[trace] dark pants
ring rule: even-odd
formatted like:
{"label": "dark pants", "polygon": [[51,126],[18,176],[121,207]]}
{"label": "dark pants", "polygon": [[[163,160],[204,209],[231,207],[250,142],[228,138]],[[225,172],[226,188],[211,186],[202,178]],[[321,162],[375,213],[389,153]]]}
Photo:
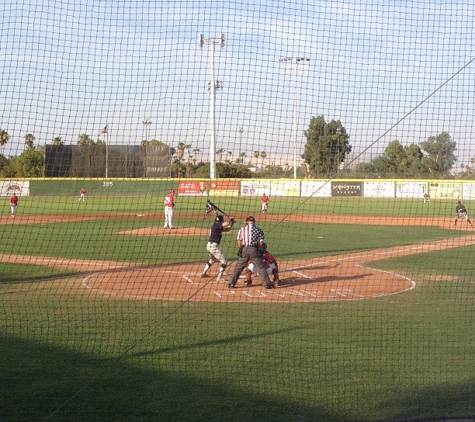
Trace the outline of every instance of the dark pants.
{"label": "dark pants", "polygon": [[241,255],[237,261],[229,282],[230,285],[235,286],[241,273],[247,265],[250,260],[253,263],[260,278],[262,285],[265,286],[272,285],[261,258],[258,253],[258,248],[251,246],[245,246],[242,251]]}

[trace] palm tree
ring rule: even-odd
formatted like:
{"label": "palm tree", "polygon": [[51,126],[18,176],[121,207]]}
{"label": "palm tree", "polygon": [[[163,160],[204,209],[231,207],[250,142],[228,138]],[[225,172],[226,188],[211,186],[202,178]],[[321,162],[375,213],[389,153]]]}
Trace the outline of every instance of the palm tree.
{"label": "palm tree", "polygon": [[53,145],[57,146],[62,145],[64,144],[61,137],[54,137],[52,141],[52,145]]}
{"label": "palm tree", "polygon": [[[199,148],[195,148],[192,150],[194,153],[196,158],[200,161],[201,161],[201,157],[199,153],[200,153],[200,149]],[[196,162],[196,159],[195,160]]]}
{"label": "palm tree", "polygon": [[256,160],[256,168],[258,164],[258,160],[260,156],[260,152],[259,151],[255,151],[254,150],[253,155]]}
{"label": "palm tree", "polygon": [[8,141],[10,137],[10,136],[6,130],[1,129],[0,132],[0,144],[2,155],[4,146]]}
{"label": "palm tree", "polygon": [[224,150],[225,149],[221,148],[217,150],[216,149],[216,154],[218,157],[218,161],[222,161],[222,157],[224,152]]}
{"label": "palm tree", "polygon": [[233,152],[231,151],[227,151],[227,156],[229,157],[228,160],[232,162]]}
{"label": "palm tree", "polygon": [[247,155],[246,152],[242,152],[239,154],[239,158],[240,157],[238,161],[239,161],[240,164],[243,164],[244,163],[244,159]]}
{"label": "palm tree", "polygon": [[191,144],[186,144],[182,142],[179,142],[177,146],[177,152],[178,150],[177,156],[179,160],[183,160],[185,150],[189,150],[191,148]]}
{"label": "palm tree", "polygon": [[265,151],[261,151],[260,153],[260,157],[262,160],[262,167],[264,167],[264,161],[267,156],[266,152]]}
{"label": "palm tree", "polygon": [[89,135],[85,134],[81,134],[78,138],[78,145],[94,145],[94,141],[91,139]]}
{"label": "palm tree", "polygon": [[27,149],[34,149],[34,140],[36,139],[34,135],[30,133],[29,133],[25,135],[24,138]]}

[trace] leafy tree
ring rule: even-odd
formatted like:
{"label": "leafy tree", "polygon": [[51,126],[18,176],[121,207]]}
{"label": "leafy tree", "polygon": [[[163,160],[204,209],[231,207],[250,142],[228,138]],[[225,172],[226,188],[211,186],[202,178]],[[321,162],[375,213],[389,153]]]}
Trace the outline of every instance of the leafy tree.
{"label": "leafy tree", "polygon": [[351,151],[352,147],[349,143],[349,136],[339,120],[326,123],[323,116],[318,116],[311,119],[308,129],[304,132],[304,136],[308,139],[302,157],[307,164],[312,175],[330,175],[336,173],[340,165]]}
{"label": "leafy tree", "polygon": [[281,166],[273,165],[268,165],[267,167],[258,173],[254,175],[254,177],[267,179],[272,178],[272,179],[283,178],[289,178],[292,176],[293,170],[289,169],[285,169]]}
{"label": "leafy tree", "polygon": [[412,144],[404,148],[406,149],[408,174],[412,176],[421,175],[425,172],[425,170],[422,163],[423,153],[418,145]]}
{"label": "leafy tree", "polygon": [[0,154],[0,177],[4,177],[8,176],[7,171],[9,163],[9,161],[4,155]]}
{"label": "leafy tree", "polygon": [[9,161],[8,172],[8,176],[19,177],[43,177],[43,167],[44,163],[43,158],[43,151],[38,151],[32,148],[27,148],[23,153],[18,156],[12,157]]}
{"label": "leafy tree", "polygon": [[368,163],[361,163],[356,166],[354,171],[357,175],[358,173],[369,174],[378,174],[387,177],[393,176],[402,177],[410,177],[424,174],[424,169],[422,165],[422,161],[423,154],[418,145],[403,146],[399,140],[392,140],[387,146],[383,154],[375,158]]}
{"label": "leafy tree", "polygon": [[407,157],[406,152],[403,145],[397,140],[392,140],[387,146],[382,157],[382,163],[384,167],[385,172],[389,174],[399,174],[403,172],[407,167]]}
{"label": "leafy tree", "polygon": [[422,165],[426,168],[427,172],[433,175],[448,175],[456,160],[455,154],[454,153],[456,149],[456,144],[447,132],[443,132],[437,135],[429,137],[427,140],[419,144],[422,150],[426,152],[426,154],[422,159]]}

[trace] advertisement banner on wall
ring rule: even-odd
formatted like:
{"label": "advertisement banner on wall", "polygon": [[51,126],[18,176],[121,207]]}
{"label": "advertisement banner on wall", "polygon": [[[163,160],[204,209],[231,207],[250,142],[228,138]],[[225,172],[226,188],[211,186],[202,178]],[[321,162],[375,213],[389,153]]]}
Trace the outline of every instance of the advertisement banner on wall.
{"label": "advertisement banner on wall", "polygon": [[466,183],[464,182],[462,187],[462,191],[463,199],[466,200],[471,200],[475,199],[475,183],[471,183],[471,182]]}
{"label": "advertisement banner on wall", "polygon": [[331,181],[301,181],[301,197],[331,197]]}
{"label": "advertisement banner on wall", "polygon": [[15,193],[19,196],[30,196],[30,181],[0,181],[0,196],[10,196]]}
{"label": "advertisement banner on wall", "polygon": [[271,181],[271,185],[270,194],[273,196],[284,196],[288,197],[295,196],[300,196],[300,182],[296,181],[280,181]]}
{"label": "advertisement banner on wall", "polygon": [[432,198],[449,198],[458,199],[462,198],[462,183],[456,182],[429,182],[429,193]]}
{"label": "advertisement banner on wall", "polygon": [[241,180],[241,186],[240,191],[242,196],[262,196],[265,192],[268,196],[270,194],[270,190],[271,182],[262,180]]}
{"label": "advertisement banner on wall", "polygon": [[235,180],[180,180],[178,183],[178,194],[184,196],[206,196],[210,195],[221,196],[237,196],[239,191],[239,181]]}
{"label": "advertisement banner on wall", "polygon": [[364,182],[363,188],[364,190],[364,197],[387,198],[394,198],[395,194],[395,182],[381,182],[375,181],[377,182]]}
{"label": "advertisement banner on wall", "polygon": [[[396,191],[396,198],[420,198],[422,199],[425,192],[428,192],[428,185],[427,182],[415,181],[398,181],[395,183]],[[435,197],[431,191],[429,191],[430,195]]]}
{"label": "advertisement banner on wall", "polygon": [[331,183],[331,188],[332,196],[336,197],[347,196],[363,196],[363,182],[351,181],[344,182],[346,181],[336,182],[336,181]]}

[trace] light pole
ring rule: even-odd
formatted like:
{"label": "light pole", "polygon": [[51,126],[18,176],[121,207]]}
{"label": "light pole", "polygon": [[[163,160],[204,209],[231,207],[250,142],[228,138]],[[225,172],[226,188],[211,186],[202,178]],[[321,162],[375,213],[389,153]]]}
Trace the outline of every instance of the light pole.
{"label": "light pole", "polygon": [[223,85],[222,81],[215,81],[214,66],[214,55],[216,43],[220,43],[220,47],[224,47],[224,40],[225,42],[224,34],[221,34],[219,38],[205,38],[203,34],[199,34],[199,44],[202,49],[204,43],[210,44],[210,71],[211,75],[208,84],[208,88],[210,92],[210,134],[211,132],[210,141],[210,179],[216,179],[216,135],[215,112],[216,91],[224,86]]}
{"label": "light pole", "polygon": [[299,71],[305,71],[309,69],[304,66],[299,66],[299,64],[304,64],[310,61],[310,58],[300,57],[285,57],[280,59],[281,62],[290,62],[291,66],[284,70],[294,72],[295,75],[294,84],[293,115],[293,165],[294,179],[298,178],[297,177],[297,76]]}
{"label": "light pole", "polygon": [[241,125],[238,129],[240,135],[239,142],[239,155],[241,163],[242,164],[243,164],[243,160],[241,146],[242,148],[242,142],[243,128]]}
{"label": "light pole", "polygon": [[144,118],[143,122],[142,122],[144,126],[145,135],[145,139],[143,140],[147,141],[149,140],[148,138],[149,136],[150,126],[152,123],[151,118],[149,117],[145,117],[147,118]]}

